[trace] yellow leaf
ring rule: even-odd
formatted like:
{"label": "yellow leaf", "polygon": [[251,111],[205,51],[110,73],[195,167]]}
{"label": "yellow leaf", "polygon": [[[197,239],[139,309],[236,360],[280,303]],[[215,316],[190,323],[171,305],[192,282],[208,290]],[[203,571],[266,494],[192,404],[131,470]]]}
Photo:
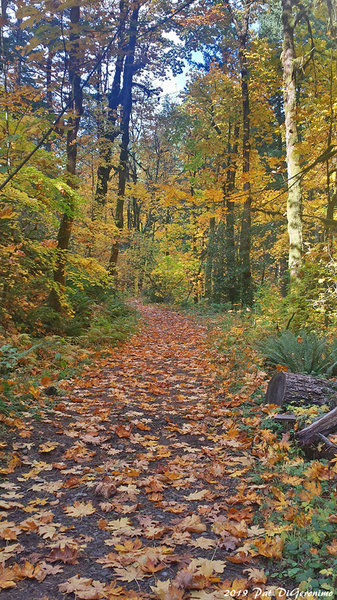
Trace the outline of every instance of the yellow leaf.
{"label": "yellow leaf", "polygon": [[76,517],[80,517],[87,516],[94,513],[96,510],[93,506],[91,502],[92,501],[84,502],[80,502],[75,500],[73,506],[69,505],[64,508],[64,510],[69,516]]}

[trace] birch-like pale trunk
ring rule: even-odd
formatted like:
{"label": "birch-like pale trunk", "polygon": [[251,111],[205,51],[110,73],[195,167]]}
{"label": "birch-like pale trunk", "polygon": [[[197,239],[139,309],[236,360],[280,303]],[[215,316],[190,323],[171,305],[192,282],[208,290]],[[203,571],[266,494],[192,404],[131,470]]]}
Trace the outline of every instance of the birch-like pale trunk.
{"label": "birch-like pale trunk", "polygon": [[288,186],[287,213],[287,221],[289,240],[289,251],[288,264],[291,279],[297,279],[302,262],[302,191],[301,180],[299,176],[301,169],[298,142],[296,89],[296,79],[294,37],[294,19],[292,11],[293,5],[293,0],[282,0],[283,46],[281,58],[283,70],[285,127],[286,135],[286,151]]}

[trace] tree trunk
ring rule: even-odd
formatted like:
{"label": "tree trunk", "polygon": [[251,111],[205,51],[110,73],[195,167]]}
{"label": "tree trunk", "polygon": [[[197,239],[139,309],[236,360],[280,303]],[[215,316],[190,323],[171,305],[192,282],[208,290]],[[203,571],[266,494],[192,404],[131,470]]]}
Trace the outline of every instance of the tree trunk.
{"label": "tree trunk", "polygon": [[[240,257],[240,274],[241,304],[251,306],[253,302],[253,297],[250,256],[251,248],[251,190],[250,181],[244,183],[243,189],[246,193],[246,198],[243,207],[243,211],[241,227],[240,244],[239,259]],[[240,57],[241,71],[242,108],[243,116],[243,136],[242,140],[243,146],[243,174],[248,176],[250,171],[250,109],[248,79],[249,75],[246,53],[247,35],[240,35],[240,49],[239,53]],[[248,22],[247,24],[247,34],[248,32]]]}
{"label": "tree trunk", "polygon": [[[67,145],[67,163],[66,168],[67,182],[70,187],[75,188],[76,184],[74,178],[76,174],[77,148],[77,138],[82,110],[82,96],[81,81],[79,65],[80,60],[79,53],[79,39],[78,26],[80,19],[80,5],[71,7],[70,12],[71,32],[69,38],[70,42],[68,66],[69,78],[73,100],[72,111],[68,120]],[[64,312],[65,308],[64,294],[66,282],[66,268],[67,256],[72,229],[74,218],[74,209],[73,202],[69,200],[68,210],[64,213],[60,223],[57,239],[56,258],[56,263],[54,271],[54,286],[49,295],[49,303],[51,307],[59,313]]]}
{"label": "tree trunk", "polygon": [[234,135],[233,146],[230,137],[230,130],[229,128],[228,151],[227,176],[224,188],[224,206],[226,210],[225,249],[225,263],[226,269],[224,287],[224,298],[233,305],[237,302],[238,298],[237,279],[236,251],[235,248],[235,235],[234,224],[235,226],[234,210],[235,206],[233,201],[229,195],[234,191],[237,166],[236,158],[238,150],[239,124],[234,126]]}
{"label": "tree trunk", "polygon": [[[129,35],[129,39],[123,74],[123,87],[121,95],[122,112],[121,127],[120,127],[122,135],[119,161],[118,176],[118,191],[115,215],[115,223],[120,233],[123,229],[124,225],[124,201],[126,184],[128,176],[128,152],[130,137],[130,120],[132,108],[132,92],[133,78],[135,70],[134,65],[135,52],[137,40],[137,32],[139,12],[139,5],[137,5],[132,12],[130,23]],[[113,243],[109,264],[109,269],[110,273],[115,275],[119,251],[120,235],[117,235]]]}
{"label": "tree trunk", "polygon": [[301,214],[302,208],[302,188],[299,174],[301,170],[298,141],[296,94],[295,58],[294,37],[294,18],[292,12],[293,4],[293,0],[282,0],[283,46],[281,58],[283,70],[284,92],[284,104],[286,139],[286,151],[288,182],[287,217],[289,241],[289,258],[288,263],[291,279],[297,279],[302,262],[302,218]]}
{"label": "tree trunk", "polygon": [[337,392],[337,385],[330,381],[314,377],[309,375],[297,373],[280,372],[275,374],[269,382],[265,398],[266,402],[281,406],[287,402],[293,401],[302,404],[308,402],[315,404],[322,405],[328,403]]}
{"label": "tree trunk", "polygon": [[206,258],[205,273],[205,296],[208,300],[212,300],[212,283],[213,261],[214,256],[215,234],[215,217],[211,217],[209,220],[208,239]]}
{"label": "tree trunk", "polygon": [[125,56],[125,23],[127,12],[127,8],[125,0],[120,0],[119,7],[119,29],[117,54],[114,77],[111,90],[108,96],[108,122],[105,127],[104,138],[101,144],[100,151],[100,164],[97,171],[97,180],[95,196],[95,203],[105,205],[107,195],[109,179],[112,167],[111,161],[112,157],[112,147],[113,143],[120,133],[116,126],[117,120],[117,110],[121,100],[121,80]]}
{"label": "tree trunk", "polygon": [[[241,24],[237,17],[239,12],[232,8],[231,3],[227,0],[225,5],[231,17],[232,22],[235,28],[239,46],[239,54],[241,81],[242,111],[243,132],[242,135],[242,151],[243,173],[247,180],[250,170],[250,110],[249,87],[249,75],[247,55],[247,47],[249,28],[250,11],[253,3],[252,0],[244,0],[243,6]],[[246,181],[243,186],[245,197],[241,226],[239,255],[240,271],[240,286],[241,304],[250,306],[253,302],[253,296],[250,255],[251,249],[251,189],[250,182]]]}
{"label": "tree trunk", "polygon": [[213,287],[212,298],[215,303],[221,303],[224,299],[224,283],[225,261],[226,242],[225,235],[225,224],[221,219],[216,229],[215,240],[215,245],[213,259],[213,272],[212,276],[213,282]]}

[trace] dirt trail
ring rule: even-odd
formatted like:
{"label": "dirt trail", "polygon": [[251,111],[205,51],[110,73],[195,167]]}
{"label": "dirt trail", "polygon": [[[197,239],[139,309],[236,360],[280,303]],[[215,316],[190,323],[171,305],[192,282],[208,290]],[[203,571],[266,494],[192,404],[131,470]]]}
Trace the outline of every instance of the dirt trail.
{"label": "dirt trail", "polygon": [[[2,575],[4,600],[103,599],[134,599],[157,598],[176,600],[191,598],[212,599],[225,598],[224,592],[248,565],[236,564],[230,560],[256,529],[253,520],[256,498],[241,479],[236,478],[237,469],[253,460],[247,453],[252,442],[228,419],[228,408],[222,400],[206,340],[208,330],[187,317],[160,308],[140,307],[147,324],[122,347],[114,351],[92,371],[66,385],[65,394],[40,423],[30,421],[15,448],[15,457],[1,484],[2,491],[0,534],[4,539],[2,557],[7,558]],[[248,583],[241,581],[240,586],[248,589]]]}

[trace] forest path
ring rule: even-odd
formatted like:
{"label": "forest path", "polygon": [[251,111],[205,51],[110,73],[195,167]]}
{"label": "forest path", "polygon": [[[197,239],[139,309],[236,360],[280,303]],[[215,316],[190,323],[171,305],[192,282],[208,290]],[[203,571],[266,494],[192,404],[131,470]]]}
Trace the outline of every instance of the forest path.
{"label": "forest path", "polygon": [[5,542],[6,567],[1,573],[4,600],[59,600],[63,598],[122,600],[153,598],[176,600],[191,598],[206,600],[225,598],[225,589],[249,589],[248,580],[242,578],[241,570],[253,565],[241,565],[242,552],[235,553],[258,529],[253,523],[257,496],[240,476],[255,460],[247,453],[252,442],[229,418],[230,411],[219,395],[212,354],[207,344],[207,329],[190,318],[163,308],[139,305],[146,322],[139,333],[98,363],[95,371],[89,370],[81,377],[68,382],[65,394],[39,424],[32,420],[21,431],[22,440],[14,446],[15,454],[1,487],[2,492],[0,534]]}

